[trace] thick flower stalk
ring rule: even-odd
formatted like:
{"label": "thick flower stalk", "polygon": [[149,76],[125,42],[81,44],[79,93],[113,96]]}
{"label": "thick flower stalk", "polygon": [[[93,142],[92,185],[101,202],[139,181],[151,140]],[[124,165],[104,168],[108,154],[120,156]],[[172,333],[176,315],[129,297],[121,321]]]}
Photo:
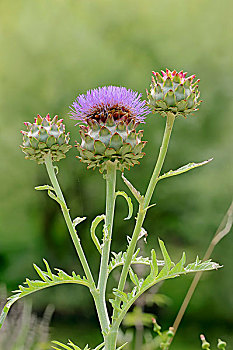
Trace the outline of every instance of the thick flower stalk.
{"label": "thick flower stalk", "polygon": [[152,75],[152,80],[150,92],[147,92],[150,107],[151,107],[154,112],[166,117],[168,112],[172,113],[176,116],[183,116],[185,117],[191,113],[197,110],[197,108],[201,102],[199,99],[200,93],[198,90],[198,84],[200,80],[195,80],[195,75],[192,75],[186,78],[187,73],[182,71],[178,72],[176,70],[172,71],[166,69],[167,72],[161,71],[162,75],[158,72],[153,72],[155,79]]}
{"label": "thick flower stalk", "polygon": [[66,157],[65,154],[72,146],[69,143],[69,133],[65,134],[65,126],[62,119],[59,120],[57,114],[51,121],[51,119],[48,113],[44,118],[39,115],[35,118],[35,123],[24,122],[27,128],[27,131],[20,131],[23,135],[23,144],[20,146],[22,150],[26,155],[25,159],[35,160],[39,164],[45,163],[46,156],[50,154],[52,158],[52,161],[58,161],[61,159]]}
{"label": "thick flower stalk", "polygon": [[146,142],[142,141],[143,131],[136,132],[136,128],[140,123],[144,123],[145,116],[149,113],[146,102],[141,100],[141,95],[123,87],[108,86],[88,91],[86,95],[79,95],[71,107],[71,117],[82,123],[80,126],[81,144],[77,143],[76,146],[80,154],[79,159],[88,165],[88,168],[94,168],[99,167],[100,172],[106,170],[108,160],[115,161],[117,169],[123,171],[124,169],[139,163],[138,159],[142,158],[144,154],[142,150]]}

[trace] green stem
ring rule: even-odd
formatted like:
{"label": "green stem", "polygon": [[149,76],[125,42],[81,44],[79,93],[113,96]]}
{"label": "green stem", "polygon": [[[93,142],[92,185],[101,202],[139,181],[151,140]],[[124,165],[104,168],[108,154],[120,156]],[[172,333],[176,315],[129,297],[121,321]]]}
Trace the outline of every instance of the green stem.
{"label": "green stem", "polygon": [[52,162],[51,156],[49,155],[45,158],[45,163],[48,174],[56,194],[59,200],[65,204],[61,208],[66,223],[73,242],[81,263],[88,281],[90,285],[90,291],[94,299],[102,331],[106,328],[106,318],[105,314],[102,309],[103,309],[101,303],[100,295],[97,290],[95,284],[92,274],[81,245],[80,240],[73,224],[62,192],[57,179]]}
{"label": "green stem", "polygon": [[[124,265],[121,274],[118,286],[118,289],[123,292],[126,281],[132,259],[136,246],[137,242],[149,205],[159,177],[160,172],[162,168],[166,155],[173,126],[175,118],[173,114],[169,113],[167,117],[165,130],[159,154],[152,176],[145,195],[144,201],[140,204],[137,217],[136,223],[132,237],[128,248],[126,257]],[[113,319],[117,319],[117,313],[116,308],[113,313]],[[120,301],[118,298],[117,303],[118,308],[120,305]]]}
{"label": "green stem", "polygon": [[148,207],[156,186],[160,173],[161,170],[166,156],[169,144],[171,133],[173,128],[174,120],[175,122],[175,117],[172,113],[168,113],[167,119],[166,121],[166,125],[163,138],[162,143],[159,154],[153,173],[148,187],[145,195],[144,208],[145,210]]}
{"label": "green stem", "polygon": [[93,288],[95,285],[95,283],[89,266],[80,242],[80,239],[74,227],[69,213],[69,209],[68,209],[62,192],[57,179],[52,162],[51,156],[50,155],[46,157],[45,162],[46,168],[50,179],[56,194],[59,200],[61,200],[64,204],[64,206],[61,206],[61,209],[70,234],[75,247],[83,268],[88,281]]}
{"label": "green stem", "polygon": [[116,348],[116,342],[117,338],[118,330],[112,330],[106,335],[104,344],[105,344],[104,350],[115,350]]}
{"label": "green stem", "polygon": [[101,310],[105,316],[105,332],[108,332],[110,323],[106,305],[106,290],[108,275],[108,267],[110,251],[113,223],[115,205],[115,201],[116,171],[116,164],[110,161],[107,163],[106,186],[106,211],[105,215],[106,215],[102,251],[98,287],[99,294],[100,296]]}

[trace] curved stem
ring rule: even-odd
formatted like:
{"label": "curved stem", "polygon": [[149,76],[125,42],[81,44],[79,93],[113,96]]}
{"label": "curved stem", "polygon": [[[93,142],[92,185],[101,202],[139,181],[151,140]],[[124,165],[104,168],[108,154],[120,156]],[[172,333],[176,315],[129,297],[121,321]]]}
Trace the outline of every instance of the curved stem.
{"label": "curved stem", "polygon": [[[160,172],[162,168],[166,155],[173,126],[175,118],[173,114],[169,113],[167,117],[165,130],[158,158],[150,181],[147,189],[143,203],[139,207],[136,223],[132,237],[128,248],[126,257],[124,265],[121,274],[118,286],[118,289],[123,292],[126,281],[132,259],[136,246],[137,242],[147,211],[159,177]],[[113,319],[117,318],[116,308],[113,313]],[[117,306],[121,305],[120,304],[120,300],[118,298],[117,302]]]}
{"label": "curved stem", "polygon": [[106,290],[108,275],[108,267],[110,251],[113,223],[115,204],[115,197],[116,175],[116,164],[110,161],[107,163],[106,186],[106,211],[105,215],[106,215],[104,231],[100,269],[98,285],[98,289],[100,297],[101,309],[105,316],[105,332],[107,332],[109,328],[110,323],[107,311],[106,302]]}

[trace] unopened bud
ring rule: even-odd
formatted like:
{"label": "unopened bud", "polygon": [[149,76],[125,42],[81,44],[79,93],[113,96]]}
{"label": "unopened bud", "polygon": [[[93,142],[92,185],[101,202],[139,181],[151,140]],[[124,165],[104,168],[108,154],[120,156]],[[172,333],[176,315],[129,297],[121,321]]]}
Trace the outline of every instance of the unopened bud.
{"label": "unopened bud", "polygon": [[167,336],[170,338],[174,337],[174,328],[173,327],[169,327],[169,330],[167,332]]}
{"label": "unopened bud", "polygon": [[161,328],[161,326],[159,326],[155,318],[152,318],[152,323],[154,324],[153,331],[156,332],[160,332]]}
{"label": "unopened bud", "polygon": [[72,147],[69,144],[69,133],[65,134],[65,127],[63,123],[62,125],[62,120],[58,120],[58,116],[56,116],[51,120],[49,113],[46,117],[42,117],[39,115],[35,118],[35,122],[33,124],[29,123],[23,123],[27,126],[27,131],[22,131],[23,137],[23,144],[20,146],[22,150],[26,155],[25,159],[35,160],[39,164],[45,163],[45,158],[49,153],[51,156],[53,161],[58,161],[63,158],[65,158],[65,153]]}
{"label": "unopened bud", "polygon": [[225,350],[227,343],[223,341],[220,339],[218,339],[218,346],[217,344],[218,349],[220,349]]}
{"label": "unopened bud", "polygon": [[202,349],[205,349],[210,350],[210,345],[206,340],[204,335],[200,335],[200,338],[202,342]]}

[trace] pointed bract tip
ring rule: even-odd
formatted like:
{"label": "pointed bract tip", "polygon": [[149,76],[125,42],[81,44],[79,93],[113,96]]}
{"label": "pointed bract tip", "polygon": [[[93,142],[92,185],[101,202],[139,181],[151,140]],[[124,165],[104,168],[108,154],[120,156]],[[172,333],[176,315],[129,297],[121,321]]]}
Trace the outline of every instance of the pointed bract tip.
{"label": "pointed bract tip", "polygon": [[155,78],[152,76],[152,83],[156,84]]}

